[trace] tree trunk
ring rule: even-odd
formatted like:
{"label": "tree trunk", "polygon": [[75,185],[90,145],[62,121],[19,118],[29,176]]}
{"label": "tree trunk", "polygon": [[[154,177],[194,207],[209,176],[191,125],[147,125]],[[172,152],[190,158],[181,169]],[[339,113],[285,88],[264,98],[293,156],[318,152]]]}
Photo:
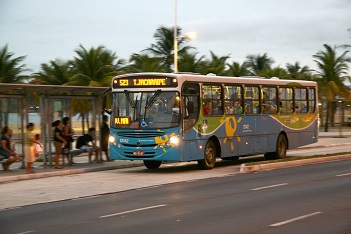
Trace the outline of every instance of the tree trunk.
{"label": "tree trunk", "polygon": [[326,111],[326,115],[325,128],[325,132],[328,132],[328,128],[329,114],[329,107],[330,105],[328,100],[327,102]]}

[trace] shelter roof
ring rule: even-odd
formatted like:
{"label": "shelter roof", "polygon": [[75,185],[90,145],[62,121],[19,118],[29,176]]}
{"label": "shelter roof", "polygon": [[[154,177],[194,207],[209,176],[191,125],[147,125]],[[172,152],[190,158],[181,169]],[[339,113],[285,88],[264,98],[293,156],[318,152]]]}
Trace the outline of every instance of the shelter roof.
{"label": "shelter roof", "polygon": [[7,95],[23,95],[28,94],[35,93],[43,95],[60,95],[67,96],[65,95],[75,96],[88,95],[86,94],[93,95],[102,95],[107,88],[108,87],[103,87],[81,86],[75,86],[53,85],[46,85],[24,84],[2,83],[0,83],[0,94]]}

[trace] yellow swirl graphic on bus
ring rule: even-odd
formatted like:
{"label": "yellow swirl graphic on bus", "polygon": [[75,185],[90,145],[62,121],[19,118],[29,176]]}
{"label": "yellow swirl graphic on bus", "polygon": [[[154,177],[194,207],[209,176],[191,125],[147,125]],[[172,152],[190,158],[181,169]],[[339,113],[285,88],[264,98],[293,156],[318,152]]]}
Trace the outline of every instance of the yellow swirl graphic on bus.
{"label": "yellow swirl graphic on bus", "polygon": [[[165,152],[167,151],[165,147],[169,141],[170,137],[174,136],[176,134],[174,133],[173,133],[169,135],[158,136],[154,138],[156,144],[158,144],[153,148],[156,149],[159,147]],[[170,143],[169,142],[169,146],[174,147],[174,144]]]}
{"label": "yellow swirl graphic on bus", "polygon": [[[222,124],[224,121],[226,134],[227,137],[225,138],[223,143],[226,144],[228,140],[229,141],[231,145],[231,150],[234,150],[235,146],[233,141],[235,132],[236,132],[237,128],[237,124],[241,122],[242,118],[243,117],[239,117],[237,120],[235,117],[227,117],[225,120],[221,120]],[[239,143],[241,140],[239,136],[236,137],[236,138]]]}

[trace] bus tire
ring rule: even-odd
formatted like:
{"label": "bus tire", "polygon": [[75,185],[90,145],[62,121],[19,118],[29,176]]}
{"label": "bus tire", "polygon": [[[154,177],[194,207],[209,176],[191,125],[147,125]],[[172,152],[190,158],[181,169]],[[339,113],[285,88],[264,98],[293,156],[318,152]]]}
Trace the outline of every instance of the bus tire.
{"label": "bus tire", "polygon": [[216,160],[216,147],[213,141],[211,140],[209,140],[206,144],[204,152],[204,159],[200,160],[198,160],[198,164],[200,168],[200,169],[207,170],[211,169],[215,166]]}
{"label": "bus tire", "polygon": [[283,159],[286,157],[287,147],[287,141],[286,137],[282,134],[281,133],[278,137],[276,145],[276,152],[269,152],[264,154],[265,159],[268,160]]}
{"label": "bus tire", "polygon": [[286,157],[287,147],[287,140],[285,136],[286,135],[280,134],[278,137],[277,142],[275,155],[276,159],[284,159]]}
{"label": "bus tire", "polygon": [[158,169],[160,166],[162,162],[163,161],[149,160],[143,160],[145,167],[147,167],[149,169]]}

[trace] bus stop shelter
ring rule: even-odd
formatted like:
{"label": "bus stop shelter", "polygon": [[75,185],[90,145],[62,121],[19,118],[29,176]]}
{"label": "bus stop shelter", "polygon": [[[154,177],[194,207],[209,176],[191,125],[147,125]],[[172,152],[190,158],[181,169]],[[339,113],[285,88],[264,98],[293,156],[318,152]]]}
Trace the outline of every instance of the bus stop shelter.
{"label": "bus stop shelter", "polygon": [[[95,127],[98,131],[99,127],[102,122],[102,102],[103,94],[107,87],[68,86],[60,85],[46,85],[20,84],[0,83],[0,125],[1,129],[7,125],[13,130],[12,138],[14,139],[17,153],[24,153],[24,134],[26,130],[26,124],[32,121],[35,125],[34,133],[39,133],[41,142],[43,146],[43,154],[44,166],[48,163],[52,165],[53,146],[52,141],[53,133],[52,122],[67,116],[71,118],[75,116],[80,116],[76,109],[82,109],[86,110],[86,114],[88,121],[81,116],[76,118],[76,120],[81,119],[81,121],[76,121],[74,128],[81,122],[83,127],[78,127],[78,131],[75,131],[75,135],[80,135],[85,133],[88,127]],[[84,129],[85,120],[88,126]],[[71,104],[75,103],[76,108]]]}

